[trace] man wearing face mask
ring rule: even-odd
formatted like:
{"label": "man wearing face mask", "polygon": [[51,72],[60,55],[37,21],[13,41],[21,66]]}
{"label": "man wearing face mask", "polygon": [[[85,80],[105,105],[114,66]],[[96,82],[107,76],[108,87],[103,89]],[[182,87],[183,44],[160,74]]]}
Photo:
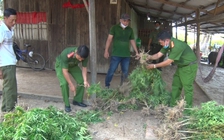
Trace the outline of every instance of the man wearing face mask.
{"label": "man wearing face mask", "polygon": [[121,81],[120,85],[122,85],[124,80],[128,77],[129,66],[130,58],[130,48],[129,50],[130,42],[135,52],[137,57],[139,56],[134,37],[133,29],[132,28],[128,26],[130,21],[130,16],[127,14],[122,14],[120,19],[120,23],[116,25],[112,26],[112,28],[111,28],[107,39],[105,49],[104,56],[107,60],[109,57],[109,51],[108,51],[111,44],[112,43],[113,43],[112,48],[112,53],[110,59],[110,64],[105,80],[105,85],[108,89],[109,88],[111,80],[112,80],[114,73],[116,70],[119,64],[121,65],[122,74],[121,77]]}
{"label": "man wearing face mask", "polygon": [[[159,52],[161,50],[162,46],[159,44],[157,36],[158,36],[158,33],[162,31],[160,27],[161,25],[162,24],[158,21],[156,21],[155,24],[155,29],[150,33],[148,47],[147,49],[150,50],[149,54],[155,54]],[[158,62],[155,60],[153,60],[154,65],[155,64],[163,61],[164,60],[164,56],[160,58]]]}
{"label": "man wearing face mask", "polygon": [[168,66],[173,62],[177,65],[177,68],[175,73],[173,77],[172,88],[171,100],[170,105],[172,106],[176,105],[176,101],[179,100],[182,89],[184,89],[185,99],[187,107],[192,107],[193,93],[193,85],[196,75],[198,66],[197,63],[197,58],[195,54],[191,48],[184,42],[176,39],[172,37],[171,32],[167,31],[163,31],[158,34],[159,43],[164,47],[159,52],[153,55],[148,55],[148,60],[155,60],[161,57],[167,53],[168,53],[168,59],[160,63],[156,64],[150,64],[146,67],[149,69],[159,68],[163,67]]}

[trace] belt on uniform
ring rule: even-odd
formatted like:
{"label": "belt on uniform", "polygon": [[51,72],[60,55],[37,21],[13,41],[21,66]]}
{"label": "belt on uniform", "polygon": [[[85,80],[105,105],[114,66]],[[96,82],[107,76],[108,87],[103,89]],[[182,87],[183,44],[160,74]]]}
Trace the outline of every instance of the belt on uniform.
{"label": "belt on uniform", "polygon": [[190,63],[186,65],[182,65],[178,66],[180,68],[192,65],[197,63],[197,61],[192,61],[194,62],[190,62]]}

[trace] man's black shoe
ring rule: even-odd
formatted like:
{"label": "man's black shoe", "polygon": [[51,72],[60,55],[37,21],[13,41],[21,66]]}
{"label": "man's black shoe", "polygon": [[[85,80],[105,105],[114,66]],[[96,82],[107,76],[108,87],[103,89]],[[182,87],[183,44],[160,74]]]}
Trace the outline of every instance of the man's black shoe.
{"label": "man's black shoe", "polygon": [[87,107],[87,105],[83,103],[80,103],[76,101],[73,101],[73,105],[77,105],[81,107]]}
{"label": "man's black shoe", "polygon": [[65,112],[71,112],[71,107],[69,106],[65,106]]}

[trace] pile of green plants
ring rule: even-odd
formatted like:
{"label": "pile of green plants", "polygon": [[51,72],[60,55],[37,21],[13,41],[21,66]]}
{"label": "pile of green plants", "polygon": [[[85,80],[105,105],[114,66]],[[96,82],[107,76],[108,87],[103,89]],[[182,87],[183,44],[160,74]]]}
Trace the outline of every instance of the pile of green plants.
{"label": "pile of green plants", "polygon": [[168,105],[171,96],[170,95],[170,91],[169,93],[166,89],[166,85],[161,76],[161,74],[159,70],[155,69],[148,70],[144,65],[140,65],[142,66],[139,66],[130,74],[129,79],[131,83],[132,89],[130,96],[131,98],[135,98],[138,100],[139,104],[144,104],[145,106],[149,106],[153,108],[156,106],[160,105],[158,104]]}
{"label": "pile of green plants", "polygon": [[192,132],[193,131],[197,133],[194,133],[190,134],[192,140],[194,139],[201,140],[209,139],[210,140],[223,140],[224,138],[224,106],[222,105],[218,105],[217,102],[213,101],[212,101],[205,103],[201,104],[201,108],[197,107],[193,108],[190,115],[190,123],[187,128],[187,130]]}
{"label": "pile of green plants", "polygon": [[91,85],[89,89],[87,89],[87,93],[91,95],[96,93],[97,99],[96,103],[96,107],[103,110],[122,111],[130,109],[138,109],[141,107],[145,107],[148,109],[153,108],[158,105],[161,104],[167,105],[169,102],[170,98],[170,94],[171,93],[166,90],[166,85],[161,76],[161,72],[156,69],[149,70],[143,65],[139,65],[133,70],[129,76],[127,81],[121,86],[115,89],[109,89],[101,88],[100,83],[92,85]]}
{"label": "pile of green plants", "polygon": [[90,140],[92,139],[87,129],[89,123],[104,121],[100,118],[102,111],[121,111],[137,109],[140,107],[144,106],[148,108],[152,108],[160,104],[167,104],[169,100],[169,93],[165,89],[165,85],[158,70],[147,70],[142,64],[133,71],[126,82],[121,86],[115,89],[106,89],[101,87],[100,83],[91,85],[87,90],[88,95],[97,94],[96,108],[98,111],[91,110],[89,111],[80,111],[76,112],[74,116],[72,116],[61,111],[60,111],[53,107],[49,107],[45,109],[36,108],[28,110],[26,110],[18,105],[14,111],[6,114],[4,116],[3,122],[0,123],[0,139],[9,140],[21,140],[25,139],[34,140]]}
{"label": "pile of green plants", "polygon": [[[201,107],[188,108],[186,114],[186,110],[184,100],[181,100],[176,106],[172,108],[165,106],[157,107],[156,109],[158,113],[159,118],[162,118],[161,123],[157,129],[155,129],[155,133],[159,139],[174,140],[186,139],[191,140],[223,140],[224,138],[224,107],[223,105],[219,105],[214,101],[207,102],[201,104]],[[160,110],[163,113],[159,113]]]}
{"label": "pile of green plants", "polygon": [[87,124],[91,122],[95,122],[102,121],[100,118],[100,114],[93,111],[89,112],[90,111],[85,111],[77,112],[77,116],[71,116],[68,114],[58,110],[52,106],[45,109],[36,108],[29,110],[24,110],[21,106],[17,106],[13,112],[10,112],[4,115],[4,120],[0,124],[0,139],[3,140],[41,140],[90,140],[92,139],[87,129]]}
{"label": "pile of green plants", "polygon": [[128,109],[134,109],[138,106],[135,104],[131,104],[127,97],[121,92],[120,93],[119,88],[115,89],[106,89],[101,87],[100,84],[100,83],[92,85],[91,85],[87,92],[89,95],[97,93],[96,94],[97,98],[95,104],[93,105],[96,109],[104,111],[120,111]]}

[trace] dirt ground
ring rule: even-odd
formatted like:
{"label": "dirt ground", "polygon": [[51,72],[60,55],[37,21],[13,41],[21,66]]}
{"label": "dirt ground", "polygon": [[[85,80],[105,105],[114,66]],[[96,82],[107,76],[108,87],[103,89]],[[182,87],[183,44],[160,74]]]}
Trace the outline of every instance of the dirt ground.
{"label": "dirt ground", "polygon": [[[158,123],[158,120],[152,116],[146,117],[141,115],[140,111],[128,111],[126,112],[120,112],[114,113],[110,116],[104,116],[106,121],[101,123],[93,124],[88,128],[90,132],[93,137],[93,140],[157,140],[152,133],[151,133]],[[36,107],[45,108],[51,105],[56,107],[61,110],[64,110],[64,105],[61,98],[60,88],[54,71],[50,70],[46,70],[38,72],[35,72],[30,69],[17,68],[17,77],[18,87],[19,93],[26,93],[30,95],[41,95],[39,96],[25,96],[25,94],[21,94],[18,99],[18,104],[23,105],[29,106],[29,108],[34,108]],[[199,86],[195,82],[194,87],[194,105],[198,106],[202,103],[211,100],[204,93]],[[171,91],[172,78],[175,68],[174,66],[163,68],[161,73],[164,81],[167,83],[167,89]],[[116,88],[120,82],[120,78],[119,73],[114,76],[111,87]],[[97,79],[103,86],[105,75],[100,73],[97,77]],[[83,109],[89,109],[92,107],[82,108],[72,105],[72,114],[78,110]],[[54,97],[58,98],[58,100],[53,100]],[[40,96],[45,96],[45,98],[39,98]],[[47,97],[52,97],[52,98],[46,98]]]}

